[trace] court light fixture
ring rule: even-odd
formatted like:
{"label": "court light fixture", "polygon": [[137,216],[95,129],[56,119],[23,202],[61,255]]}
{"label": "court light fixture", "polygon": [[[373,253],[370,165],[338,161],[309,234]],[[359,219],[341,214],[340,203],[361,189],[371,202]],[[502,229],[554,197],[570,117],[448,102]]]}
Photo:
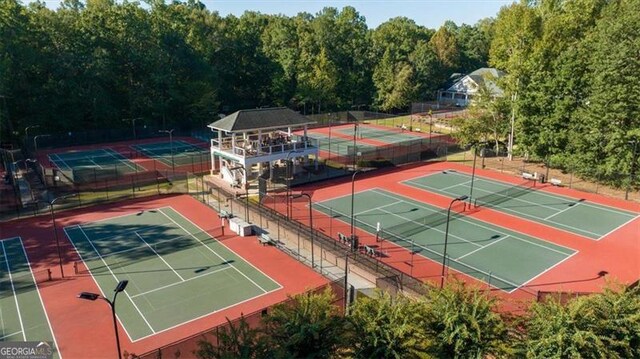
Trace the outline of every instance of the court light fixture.
{"label": "court light fixture", "polygon": [[442,259],[442,266],[441,281],[440,288],[443,288],[444,284],[446,260],[447,255],[448,233],[449,228],[450,216],[451,209],[454,203],[458,201],[463,201],[470,197],[466,196],[468,195],[463,195],[453,199],[450,203],[448,207],[447,216],[446,227],[445,232],[444,247]]}
{"label": "court light fixture", "polygon": [[115,294],[112,300],[110,300],[102,296],[102,295],[90,292],[83,292],[79,293],[77,297],[84,300],[94,301],[100,299],[108,303],[111,309],[116,339],[117,348],[118,354],[118,358],[122,359],[121,351],[120,347],[119,336],[117,325],[117,321],[115,309],[115,305],[118,293],[123,292],[128,284],[128,280],[123,280],[119,282],[114,290]]}
{"label": "court light fixture", "polygon": [[354,214],[354,206],[355,184],[355,178],[357,174],[364,172],[365,171],[360,170],[356,170],[353,174],[351,184],[352,184],[351,189],[351,227],[351,238],[350,238],[352,245],[352,250],[357,251],[357,248],[353,248],[355,243],[355,232],[354,225],[355,227]]}
{"label": "court light fixture", "polygon": [[[313,228],[312,203],[311,196],[307,193],[299,193],[301,194],[293,195],[292,194],[291,199],[301,198],[302,197],[306,197],[309,203],[309,216],[311,235],[311,254],[312,268],[315,268],[314,249],[314,237]],[[299,248],[298,247],[298,252],[300,252]],[[322,253],[321,256],[322,258]]]}
{"label": "court light fixture", "polygon": [[173,141],[173,136],[172,136],[174,129],[169,129],[171,130],[160,130],[157,132],[162,133],[167,133],[169,136],[170,141],[171,157],[172,167],[172,171],[175,172],[174,152]]}
{"label": "court light fixture", "polygon": [[37,143],[37,139],[40,138],[45,137],[49,137],[52,135],[46,134],[42,135],[38,135],[34,136],[33,140],[34,142],[34,153],[36,153],[38,148]]}
{"label": "court light fixture", "polygon": [[50,208],[51,217],[53,226],[53,230],[56,243],[57,250],[61,275],[62,278],[64,278],[64,273],[62,257],[61,251],[55,218],[54,205],[57,201],[74,197],[78,196],[77,192],[72,194],[60,196],[55,198],[50,201],[39,201],[38,203],[42,202],[48,204]]}

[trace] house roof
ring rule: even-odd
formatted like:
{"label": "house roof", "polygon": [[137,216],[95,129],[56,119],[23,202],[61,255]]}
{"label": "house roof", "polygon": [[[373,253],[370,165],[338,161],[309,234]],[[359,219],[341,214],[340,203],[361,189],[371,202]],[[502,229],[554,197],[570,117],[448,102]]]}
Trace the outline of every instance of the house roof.
{"label": "house roof", "polygon": [[471,94],[477,92],[478,86],[484,83],[495,96],[503,96],[503,90],[496,85],[496,80],[504,76],[506,74],[502,71],[494,68],[480,68],[459,79],[446,90],[461,93],[467,93]]}
{"label": "house roof", "polygon": [[212,129],[220,130],[228,132],[246,132],[261,129],[269,129],[289,127],[299,127],[308,124],[316,123],[297,112],[285,107],[279,107],[277,108],[265,108],[244,110],[240,110],[208,125]]}

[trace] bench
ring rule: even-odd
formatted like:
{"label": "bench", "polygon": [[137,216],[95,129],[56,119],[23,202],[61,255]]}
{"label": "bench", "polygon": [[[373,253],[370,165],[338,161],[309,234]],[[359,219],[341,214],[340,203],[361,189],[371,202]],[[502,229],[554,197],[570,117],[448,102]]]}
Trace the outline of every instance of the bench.
{"label": "bench", "polygon": [[340,232],[338,232],[338,238],[340,242],[346,245],[350,246],[350,242],[349,238]]}
{"label": "bench", "polygon": [[559,179],[555,178],[551,178],[549,181],[549,183],[550,183],[554,186],[560,186],[562,185],[562,181]]}
{"label": "bench", "polygon": [[522,173],[522,178],[525,179],[531,180],[535,180],[537,179],[535,175],[531,173],[525,172]]}
{"label": "bench", "polygon": [[377,252],[374,248],[367,245],[363,245],[362,248],[362,250],[364,253],[373,257],[376,257],[378,253]]}
{"label": "bench", "polygon": [[261,233],[257,238],[258,240],[263,246],[269,244],[275,244],[275,242],[268,234],[264,233]]}

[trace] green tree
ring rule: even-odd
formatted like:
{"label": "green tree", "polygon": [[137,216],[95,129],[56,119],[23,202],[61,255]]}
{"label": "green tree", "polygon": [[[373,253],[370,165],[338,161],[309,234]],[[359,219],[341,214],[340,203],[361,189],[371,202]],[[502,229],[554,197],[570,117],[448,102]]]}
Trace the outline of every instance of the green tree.
{"label": "green tree", "polygon": [[214,345],[210,342],[204,340],[198,342],[198,348],[195,355],[200,359],[240,359],[267,358],[273,355],[270,350],[264,337],[259,329],[250,327],[242,315],[236,326],[227,317],[227,326],[222,328],[218,333],[217,345]]}
{"label": "green tree", "polygon": [[454,71],[460,67],[460,50],[455,36],[446,26],[442,26],[431,38],[429,42],[433,49],[444,71]]}
{"label": "green tree", "polygon": [[436,357],[441,358],[479,358],[508,356],[512,352],[507,327],[503,319],[496,311],[496,299],[491,297],[475,288],[467,287],[462,282],[453,281],[440,290],[431,290],[423,301],[421,313],[423,317],[424,329],[431,339],[428,351]]}
{"label": "green tree", "polygon": [[281,357],[310,358],[330,358],[345,345],[345,322],[337,306],[333,305],[334,296],[330,289],[323,292],[318,294],[309,293],[296,296],[292,302],[275,306],[264,319],[265,327],[264,332],[270,341],[269,345]]}
{"label": "green tree", "polygon": [[521,350],[528,358],[640,358],[639,344],[640,340],[640,302],[639,289],[625,289],[619,286],[611,285],[601,293],[574,299],[565,304],[555,299],[532,305],[522,327],[526,340],[521,343]]}
{"label": "green tree", "polygon": [[469,108],[469,115],[464,118],[459,118],[454,120],[454,124],[459,130],[452,135],[464,146],[469,145],[479,142],[488,142],[492,141],[495,145],[495,153],[499,153],[499,142],[507,136],[509,128],[509,103],[504,97],[498,96],[493,90],[489,83],[495,83],[496,79],[487,76],[479,85]]}
{"label": "green tree", "polygon": [[419,305],[416,301],[400,295],[393,298],[388,292],[377,291],[373,297],[360,297],[350,309],[349,321],[353,328],[351,343],[354,358],[427,358],[426,350],[431,340],[424,333],[423,319],[420,314]]}

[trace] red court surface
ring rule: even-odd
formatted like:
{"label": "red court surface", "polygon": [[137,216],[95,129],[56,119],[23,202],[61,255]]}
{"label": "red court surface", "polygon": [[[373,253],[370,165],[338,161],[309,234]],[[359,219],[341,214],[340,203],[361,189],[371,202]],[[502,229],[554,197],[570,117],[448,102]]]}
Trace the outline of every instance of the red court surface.
{"label": "red court surface", "polygon": [[64,265],[65,279],[61,279],[55,240],[53,236],[51,217],[47,215],[23,220],[1,223],[0,230],[3,238],[18,236],[22,237],[30,261],[34,270],[49,268],[53,271],[54,280],[40,284],[39,289],[63,358],[115,358],[115,339],[111,314],[108,305],[100,301],[95,302],[81,301],[75,297],[82,291],[101,293],[91,275],[74,273],[73,262],[80,260],[61,228],[146,210],[170,206],[216,238],[229,248],[284,287],[278,290],[195,320],[137,342],[131,343],[120,326],[122,350],[140,354],[206,330],[241,315],[259,311],[291,296],[328,283],[325,278],[271,246],[263,246],[257,241],[255,236],[239,237],[227,230],[225,236],[220,236],[220,221],[215,211],[187,195],[176,195],[82,208],[55,214]]}
{"label": "red court surface", "polygon": [[[539,291],[593,292],[601,290],[606,281],[602,271],[608,272],[606,278],[626,284],[637,281],[640,276],[640,216],[613,231],[598,241],[520,218],[484,207],[464,211],[466,216],[494,224],[578,251],[575,255],[533,279],[524,287],[510,294],[495,290],[491,291],[508,298],[528,300],[535,299]],[[405,180],[453,168],[459,172],[471,173],[470,167],[448,162],[437,162],[428,164],[412,165],[368,173],[361,173],[356,176],[355,193],[375,188],[385,189],[399,195],[446,209],[451,202],[450,198],[402,184]],[[381,249],[388,255],[378,259],[421,280],[439,284],[440,280],[441,264],[415,255],[412,268],[410,251],[391,242],[376,243],[375,235],[355,229],[361,243]],[[535,189],[623,209],[640,214],[640,204],[577,191],[545,184],[537,184]],[[311,186],[294,188],[294,193],[301,191],[310,194],[315,203],[351,194],[351,177],[344,178]],[[314,211],[314,227],[337,240],[338,232],[350,234],[350,224],[331,218],[319,211]],[[523,179],[487,170],[477,169],[475,175],[515,184],[521,183]],[[305,198],[301,198],[295,201],[294,218],[304,223],[309,222]],[[449,274],[486,288],[486,284],[451,270]],[[462,206],[455,206],[454,210],[462,211]]]}

